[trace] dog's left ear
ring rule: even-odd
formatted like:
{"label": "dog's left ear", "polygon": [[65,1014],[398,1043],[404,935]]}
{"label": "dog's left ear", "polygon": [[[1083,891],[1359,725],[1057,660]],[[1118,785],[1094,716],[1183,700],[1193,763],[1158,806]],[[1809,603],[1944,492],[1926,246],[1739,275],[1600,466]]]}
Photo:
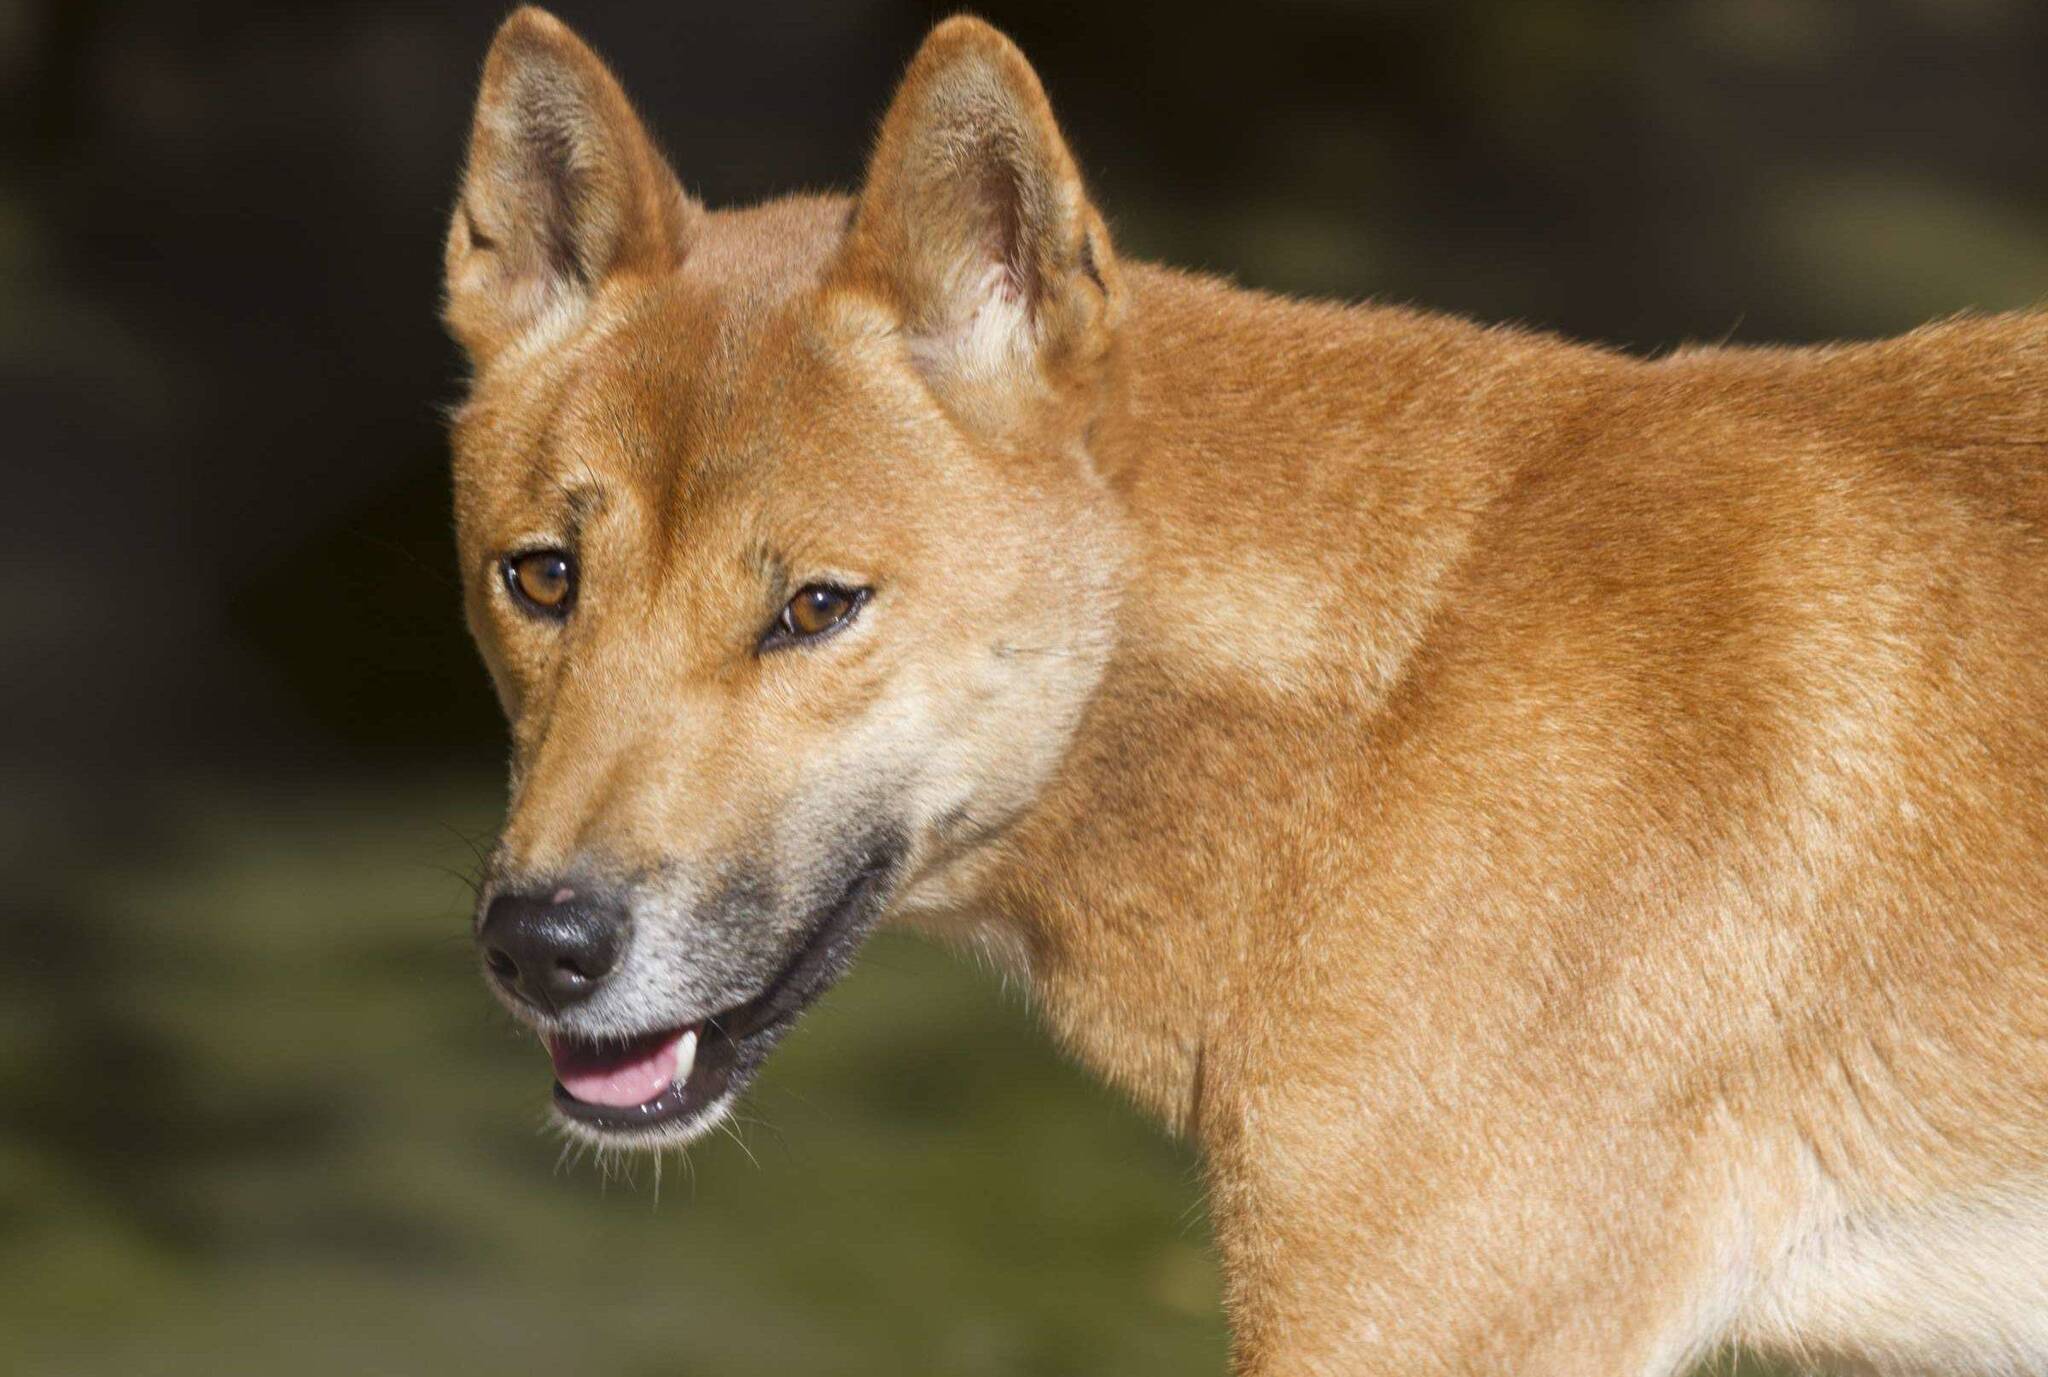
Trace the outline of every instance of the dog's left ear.
{"label": "dog's left ear", "polygon": [[957,16],[936,26],[917,53],[882,124],[841,266],[890,301],[912,341],[914,355],[935,386],[1059,382],[1063,373],[1089,365],[1107,349],[1119,314],[1122,294],[1106,228],[1090,200],[1038,79],[1022,53],[1001,33],[978,19]]}

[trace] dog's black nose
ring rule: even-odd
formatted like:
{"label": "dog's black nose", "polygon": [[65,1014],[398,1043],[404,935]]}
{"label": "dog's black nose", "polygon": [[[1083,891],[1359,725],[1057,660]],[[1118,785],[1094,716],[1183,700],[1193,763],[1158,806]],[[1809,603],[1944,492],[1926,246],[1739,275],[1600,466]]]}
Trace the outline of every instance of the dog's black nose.
{"label": "dog's black nose", "polygon": [[476,938],[492,975],[502,986],[532,1006],[552,1010],[579,1002],[594,992],[613,969],[625,944],[627,916],[622,904],[564,887],[545,894],[501,894],[492,900]]}

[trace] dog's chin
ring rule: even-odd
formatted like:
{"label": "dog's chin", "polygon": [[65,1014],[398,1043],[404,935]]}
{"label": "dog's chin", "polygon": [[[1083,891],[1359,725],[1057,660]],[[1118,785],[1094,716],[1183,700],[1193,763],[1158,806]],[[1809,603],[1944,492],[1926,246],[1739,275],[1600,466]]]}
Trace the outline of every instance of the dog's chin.
{"label": "dog's chin", "polygon": [[691,1142],[720,1124],[775,1047],[807,1009],[844,974],[881,913],[899,849],[878,848],[852,876],[835,899],[816,913],[793,951],[749,999],[711,1016],[629,1035],[584,1036],[565,1028],[543,1035],[557,1072],[553,1095],[554,1118],[571,1137],[603,1147],[658,1150]]}

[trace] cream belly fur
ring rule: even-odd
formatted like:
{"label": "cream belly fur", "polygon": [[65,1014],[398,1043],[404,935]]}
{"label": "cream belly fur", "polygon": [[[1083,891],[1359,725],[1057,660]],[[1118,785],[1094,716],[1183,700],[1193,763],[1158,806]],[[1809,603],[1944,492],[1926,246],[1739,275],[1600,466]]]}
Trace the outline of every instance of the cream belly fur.
{"label": "cream belly fur", "polygon": [[1673,1374],[1729,1341],[1852,1372],[2048,1374],[2048,314],[1955,318],[1889,341],[1808,349],[1696,349],[1655,360],[1404,310],[1294,302],[1119,258],[1028,63],[999,33],[967,18],[934,29],[887,112],[860,192],[712,212],[685,194],[605,66],[552,17],[520,10],[492,46],[448,246],[447,318],[475,368],[454,432],[457,523],[469,619],[512,725],[512,806],[477,912],[487,979],[555,1055],[564,1123],[601,1144],[662,1148],[713,1125],[876,922],[912,923],[1019,969],[1064,1047],[1202,1149],[1240,1374]]}

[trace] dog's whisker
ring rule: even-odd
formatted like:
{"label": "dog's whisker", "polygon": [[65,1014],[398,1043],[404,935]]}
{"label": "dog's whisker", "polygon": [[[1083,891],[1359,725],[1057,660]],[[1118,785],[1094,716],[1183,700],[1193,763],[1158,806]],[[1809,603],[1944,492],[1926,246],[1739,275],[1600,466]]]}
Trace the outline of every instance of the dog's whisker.
{"label": "dog's whisker", "polygon": [[756,1170],[760,1170],[760,1162],[735,1125],[732,1118],[730,1116],[720,1121],[719,1128],[736,1143]]}

